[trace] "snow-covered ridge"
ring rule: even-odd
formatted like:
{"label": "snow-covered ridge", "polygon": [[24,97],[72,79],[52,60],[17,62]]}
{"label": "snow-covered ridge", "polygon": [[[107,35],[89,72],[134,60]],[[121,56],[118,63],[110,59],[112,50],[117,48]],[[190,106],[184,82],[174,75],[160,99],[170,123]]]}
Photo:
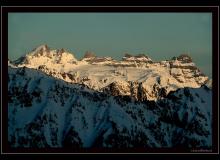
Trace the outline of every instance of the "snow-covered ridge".
{"label": "snow-covered ridge", "polygon": [[[212,114],[212,91],[204,85],[199,88],[184,88],[170,93],[163,99],[155,101],[135,101],[132,97],[117,95],[112,96],[107,93],[98,92],[80,84],[71,84],[64,81],[48,75],[38,70],[25,67],[21,68],[15,68],[8,66],[8,140],[9,146],[14,148],[21,147],[35,148],[62,147],[73,148],[73,152],[78,148],[102,147],[111,148],[130,148],[134,147],[147,148],[180,147],[188,149],[195,148],[211,148],[212,144],[212,130],[211,126]],[[130,83],[124,84],[118,81],[113,83],[112,88],[118,85],[126,89]],[[132,84],[134,90],[136,85],[141,86],[136,83]]]}
{"label": "snow-covered ridge", "polygon": [[[28,54],[11,63],[12,67],[24,67],[38,69],[49,75],[63,80],[67,82],[83,84],[94,90],[101,91],[108,91],[116,86],[122,90],[116,92],[120,95],[132,95],[137,99],[138,87],[141,91],[142,97],[141,99],[156,100],[162,96],[158,93],[163,90],[166,96],[170,91],[174,91],[180,88],[188,87],[197,88],[204,84],[208,81],[208,77],[203,74],[196,66],[189,55],[184,54],[166,61],[156,62],[152,61],[152,59],[143,54],[133,56],[129,54],[125,54],[121,61],[117,61],[110,57],[98,57],[92,52],[86,52],[84,57],[80,60],[75,59],[74,54],[64,49],[52,50],[46,45],[43,45],[38,47]],[[111,90],[110,93],[114,93]]]}

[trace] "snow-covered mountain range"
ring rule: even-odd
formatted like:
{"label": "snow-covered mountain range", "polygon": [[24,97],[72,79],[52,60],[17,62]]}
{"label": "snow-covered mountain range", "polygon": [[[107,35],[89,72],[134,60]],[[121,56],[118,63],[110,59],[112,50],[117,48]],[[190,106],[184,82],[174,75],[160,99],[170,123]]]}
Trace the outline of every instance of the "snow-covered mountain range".
{"label": "snow-covered mountain range", "polygon": [[[208,77],[203,74],[195,65],[192,60],[188,55],[181,55],[178,57],[173,57],[172,59],[159,62],[154,62],[147,56],[142,54],[135,56],[125,54],[121,61],[117,61],[110,57],[96,57],[93,53],[87,52],[82,60],[78,60],[70,53],[64,49],[52,50],[51,51],[47,45],[41,45],[25,56],[13,62],[14,65],[18,67],[24,67],[37,69],[43,71],[49,75],[63,80],[67,82],[82,84],[88,85],[86,86],[97,91],[109,90],[110,86],[116,86],[121,89],[112,94],[127,95],[134,95],[137,99],[137,94],[138,86],[142,88],[143,92],[143,99],[156,100],[161,97],[158,93],[162,90],[166,91],[165,95],[172,91],[186,87],[199,88],[202,84],[206,84],[208,81]],[[136,93],[131,93],[132,89]]]}
{"label": "snow-covered mountain range", "polygon": [[42,45],[23,57],[13,62],[8,61],[8,140],[11,147],[66,147],[70,148],[91,147],[112,147],[116,148],[139,147],[175,147],[198,148],[210,148],[212,145],[212,92],[210,85],[211,81],[196,67],[191,58],[187,55],[182,55],[165,61],[155,62],[145,55],[134,56],[127,54],[119,61],[115,60],[110,57],[97,57],[92,53],[86,53],[83,59],[77,60],[74,55],[63,49],[57,50],[50,50],[48,46]]}

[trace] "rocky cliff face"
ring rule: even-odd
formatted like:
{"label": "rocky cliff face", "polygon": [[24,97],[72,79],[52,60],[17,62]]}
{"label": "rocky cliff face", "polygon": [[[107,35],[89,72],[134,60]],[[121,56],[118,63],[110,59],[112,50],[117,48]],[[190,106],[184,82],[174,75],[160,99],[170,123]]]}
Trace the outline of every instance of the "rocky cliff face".
{"label": "rocky cliff face", "polygon": [[53,75],[49,76],[45,71],[31,68],[23,67],[18,68],[9,66],[8,83],[8,141],[11,147],[63,147],[74,148],[105,147],[110,148],[151,147],[149,148],[172,147],[199,148],[210,148],[212,145],[211,139],[212,111],[212,92],[208,87],[204,86],[197,88],[193,88],[185,87],[166,93],[161,92],[161,97],[155,101],[150,101],[146,99],[142,98],[142,84],[133,82],[123,83],[117,82],[109,84],[105,92],[94,90],[84,84],[80,84],[76,83],[72,84]]}

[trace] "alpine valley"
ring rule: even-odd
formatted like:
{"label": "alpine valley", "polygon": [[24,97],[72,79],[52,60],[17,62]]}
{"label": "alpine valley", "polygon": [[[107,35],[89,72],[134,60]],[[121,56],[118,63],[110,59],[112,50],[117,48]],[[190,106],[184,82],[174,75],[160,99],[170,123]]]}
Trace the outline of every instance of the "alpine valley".
{"label": "alpine valley", "polygon": [[84,57],[80,60],[76,59],[73,54],[64,49],[52,50],[46,45],[42,45],[32,51],[26,55],[14,61],[8,60],[8,141],[11,147],[58,148],[141,148],[172,148],[176,147],[187,148],[212,148],[212,81],[198,69],[190,56],[186,54],[181,55],[168,60],[156,62],[144,54],[134,56],[127,54],[119,61],[109,57],[97,57],[93,52],[86,52]]}

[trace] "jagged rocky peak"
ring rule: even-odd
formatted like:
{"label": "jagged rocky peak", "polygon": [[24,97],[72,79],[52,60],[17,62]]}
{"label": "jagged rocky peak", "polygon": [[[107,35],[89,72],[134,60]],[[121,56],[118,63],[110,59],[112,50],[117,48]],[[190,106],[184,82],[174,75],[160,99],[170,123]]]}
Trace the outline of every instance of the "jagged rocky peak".
{"label": "jagged rocky peak", "polygon": [[40,45],[40,46],[36,48],[29,53],[22,57],[14,61],[13,63],[19,66],[21,66],[25,65],[32,68],[37,68],[42,65],[46,65],[49,68],[56,68],[60,66],[58,65],[72,64],[76,64],[78,60],[75,57],[73,53],[69,52],[63,48],[59,49],[51,49],[46,45]]}
{"label": "jagged rocky peak", "polygon": [[184,63],[192,63],[193,61],[189,54],[183,53],[185,54],[182,54],[177,57],[173,57],[172,60],[176,60],[180,61]]}
{"label": "jagged rocky peak", "polygon": [[82,58],[95,58],[96,56],[94,52],[90,51],[86,51],[84,57]]}
{"label": "jagged rocky peak", "polygon": [[67,50],[63,48],[59,49],[56,50],[57,54],[61,55],[62,53],[67,52]]}
{"label": "jagged rocky peak", "polygon": [[177,57],[173,57],[171,61],[169,62],[170,66],[170,75],[171,75],[179,82],[183,84],[187,82],[188,81],[192,83],[194,83],[190,80],[192,80],[197,83],[195,84],[198,86],[200,86],[205,83],[208,79],[208,78],[195,64],[192,60],[192,58],[188,55],[190,54],[181,54],[181,55]]}
{"label": "jagged rocky peak", "polygon": [[61,63],[70,62],[76,62],[77,60],[74,55],[74,54],[63,48],[55,50],[55,53],[51,53],[54,55],[52,56],[59,57],[58,59],[60,60],[56,61],[60,63],[63,62]]}
{"label": "jagged rocky peak", "polygon": [[107,56],[103,57],[99,57],[95,55],[95,53],[90,51],[86,51],[86,52],[82,60],[89,62],[92,64],[95,63],[99,63],[104,62],[111,61],[114,59],[111,57]]}
{"label": "jagged rocky peak", "polygon": [[123,56],[122,60],[127,61],[134,61],[141,62],[139,61],[148,62],[152,62],[152,59],[147,56],[148,55],[142,54],[134,55],[134,56],[130,54],[126,53],[125,52],[124,58]]}
{"label": "jagged rocky peak", "polygon": [[45,45],[41,45],[30,52],[27,56],[29,56],[29,58],[32,57],[46,57],[50,58],[55,57],[68,56],[66,55],[73,57],[74,57],[74,55],[66,50],[66,49],[63,48],[59,49],[52,50],[47,46],[49,45],[43,44]]}
{"label": "jagged rocky peak", "polygon": [[182,54],[176,58],[178,59],[176,60],[182,61],[187,63],[191,63],[192,62],[192,58],[188,55],[190,54]]}
{"label": "jagged rocky peak", "polygon": [[12,63],[16,65],[29,64],[31,60],[32,59],[36,57],[39,57],[47,55],[50,53],[50,49],[46,44],[42,44],[44,45],[41,45],[33,49],[32,51],[25,55],[12,62]]}
{"label": "jagged rocky peak", "polygon": [[32,50],[30,54],[33,55],[39,55],[37,56],[41,55],[42,57],[43,53],[47,53],[50,52],[50,49],[47,44],[42,44],[44,45],[41,45]]}
{"label": "jagged rocky peak", "polygon": [[171,61],[170,62],[171,68],[174,68],[172,67],[177,68],[175,67],[179,68],[183,68],[188,69],[186,68],[193,70],[198,70],[198,69],[192,59],[189,54],[181,54],[181,55],[177,57],[173,57]]}
{"label": "jagged rocky peak", "polygon": [[92,60],[93,62],[96,58],[97,57],[94,52],[90,51],[86,51],[82,59],[82,61],[84,61],[92,63]]}

